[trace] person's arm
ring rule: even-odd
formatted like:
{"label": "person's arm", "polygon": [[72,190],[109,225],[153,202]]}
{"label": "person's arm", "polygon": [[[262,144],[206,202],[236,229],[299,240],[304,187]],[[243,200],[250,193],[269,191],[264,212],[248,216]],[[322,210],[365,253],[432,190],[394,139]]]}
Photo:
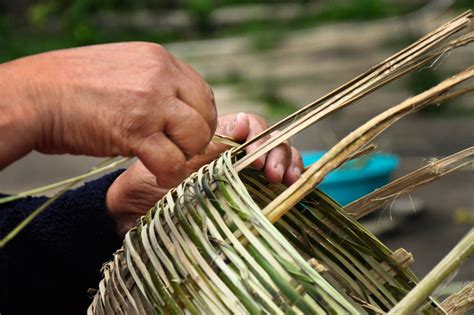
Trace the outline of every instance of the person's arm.
{"label": "person's arm", "polygon": [[[108,214],[106,207],[105,196],[111,184],[124,170],[119,170],[66,193],[31,223],[0,251],[0,314],[27,314],[27,310],[34,309],[36,314],[84,314],[90,302],[87,292],[88,288],[95,288],[100,280],[100,270],[103,263],[112,258],[112,253],[120,247],[122,239],[117,236],[115,223]],[[48,199],[44,197],[29,197],[18,201],[0,205],[0,238],[2,238],[24,218]]]}
{"label": "person's arm", "polygon": [[217,115],[212,91],[207,83],[191,68],[170,54],[161,45],[141,42],[129,42],[90,46],[54,51],[18,59],[0,65],[0,170],[33,150],[45,153],[65,153],[97,156],[136,155],[157,178],[157,182],[163,186],[172,187],[184,179],[186,161],[206,148],[216,128]]}

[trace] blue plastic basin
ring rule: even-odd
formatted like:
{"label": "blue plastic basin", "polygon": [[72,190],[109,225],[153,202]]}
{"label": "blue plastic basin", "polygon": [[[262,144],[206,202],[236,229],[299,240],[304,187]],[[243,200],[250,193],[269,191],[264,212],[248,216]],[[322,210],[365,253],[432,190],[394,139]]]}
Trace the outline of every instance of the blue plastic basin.
{"label": "blue plastic basin", "polygon": [[[347,162],[339,168],[329,173],[318,187],[321,190],[343,205],[345,205],[381,187],[389,182],[392,175],[398,164],[398,158],[392,155],[379,153],[375,153],[368,156],[361,157]],[[325,151],[301,151],[305,167],[312,164],[322,157]]]}

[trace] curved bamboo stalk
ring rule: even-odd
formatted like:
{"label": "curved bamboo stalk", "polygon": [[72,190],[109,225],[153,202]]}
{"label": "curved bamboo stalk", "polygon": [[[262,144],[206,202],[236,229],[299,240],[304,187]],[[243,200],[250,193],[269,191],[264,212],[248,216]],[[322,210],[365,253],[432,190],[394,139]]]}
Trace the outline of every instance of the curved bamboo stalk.
{"label": "curved bamboo stalk", "polygon": [[40,187],[19,193],[18,194],[0,198],[0,204],[11,202],[20,199],[30,196],[40,194],[58,188],[63,187],[72,183],[79,182],[86,179],[98,174],[116,167],[130,160],[131,157],[124,158],[118,161],[113,162],[117,157],[113,157],[102,161],[87,172],[81,175],[60,181]]}
{"label": "curved bamboo stalk", "polygon": [[[354,201],[344,207],[348,214],[357,219],[359,219],[372,212],[383,207],[394,198],[397,198],[411,192],[419,187],[434,181],[442,177],[458,170],[474,164],[472,157],[474,154],[474,147],[471,147],[439,160],[430,161],[430,163],[378,189],[373,192]],[[468,162],[464,160],[469,159]]]}

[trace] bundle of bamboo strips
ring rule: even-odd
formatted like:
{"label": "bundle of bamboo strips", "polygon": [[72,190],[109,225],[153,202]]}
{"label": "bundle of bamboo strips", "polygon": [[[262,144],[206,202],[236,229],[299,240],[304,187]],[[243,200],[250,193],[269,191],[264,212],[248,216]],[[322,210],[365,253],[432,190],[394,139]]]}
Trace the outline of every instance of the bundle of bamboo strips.
{"label": "bundle of bamboo strips", "polygon": [[474,308],[474,282],[471,282],[463,288],[458,292],[454,294],[449,297],[444,301],[443,300],[442,306],[447,313],[451,315],[461,315]]}
{"label": "bundle of bamboo strips", "polygon": [[[274,313],[285,314],[354,314],[377,313],[409,314],[420,312],[430,314],[445,313],[439,303],[429,296],[443,277],[425,279],[417,286],[418,280],[408,267],[413,257],[402,249],[392,252],[355,220],[384,205],[392,196],[405,193],[472,163],[472,147],[444,159],[437,161],[393,182],[344,208],[314,187],[331,171],[353,157],[370,151],[370,142],[381,132],[406,115],[430,104],[438,104],[473,90],[472,86],[454,89],[474,77],[474,68],[469,68],[426,91],[407,100],[376,116],[343,139],[303,173],[300,179],[289,187],[268,184],[261,173],[248,167],[255,159],[321,119],[363,97],[378,88],[413,70],[428,65],[448,51],[474,41],[473,32],[448,41],[450,37],[466,27],[473,16],[469,10],[368,71],[281,121],[247,143],[229,150],[216,160],[203,167],[160,200],[125,238],[123,247],[114,254],[114,259],[104,266],[104,277],[89,309],[89,314],[203,314],[248,314]],[[474,231],[469,234],[446,258],[435,272],[448,273],[474,252]],[[254,153],[243,155],[246,146],[266,137],[275,130],[280,130],[277,136],[264,141]],[[445,303],[446,307],[453,308],[460,303]]]}

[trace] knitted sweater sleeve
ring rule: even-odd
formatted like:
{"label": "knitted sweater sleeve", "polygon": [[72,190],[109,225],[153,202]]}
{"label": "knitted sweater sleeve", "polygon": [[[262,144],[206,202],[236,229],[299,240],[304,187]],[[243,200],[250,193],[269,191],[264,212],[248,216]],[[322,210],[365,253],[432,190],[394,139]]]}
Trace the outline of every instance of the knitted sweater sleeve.
{"label": "knitted sweater sleeve", "polygon": [[[87,293],[88,288],[97,288],[100,278],[100,270],[103,263],[111,258],[113,253],[120,245],[121,241],[116,234],[113,220],[106,214],[105,196],[109,187],[123,170],[119,170],[66,193],[36,218],[18,235],[0,251],[0,314],[84,314],[91,300]],[[0,237],[2,238],[30,213],[48,199],[44,197],[29,197],[13,202],[0,205]]]}

